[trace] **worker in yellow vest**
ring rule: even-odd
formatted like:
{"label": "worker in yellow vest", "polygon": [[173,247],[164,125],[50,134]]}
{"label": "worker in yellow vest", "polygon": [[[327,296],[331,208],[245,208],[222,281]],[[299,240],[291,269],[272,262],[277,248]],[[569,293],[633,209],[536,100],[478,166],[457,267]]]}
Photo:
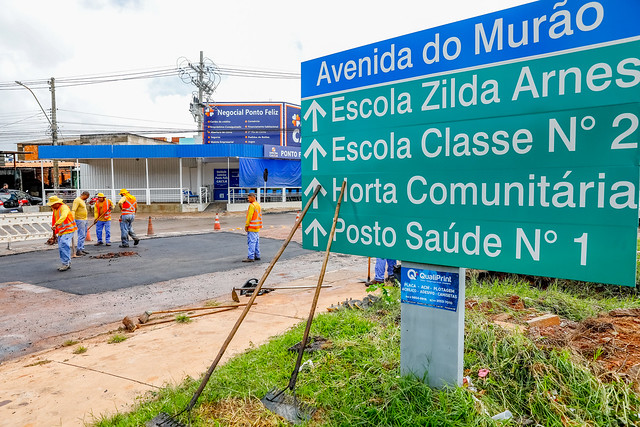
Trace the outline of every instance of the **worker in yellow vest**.
{"label": "worker in yellow vest", "polygon": [[260,260],[259,235],[259,232],[262,227],[262,217],[261,206],[256,200],[256,194],[252,192],[248,196],[249,207],[248,208],[246,217],[245,230],[247,232],[248,252],[248,257],[242,261],[244,262],[252,262]]}
{"label": "worker in yellow vest", "polygon": [[110,236],[111,220],[111,213],[114,205],[112,201],[106,198],[103,193],[97,193],[97,199],[94,206],[94,221],[96,224],[97,245],[103,245],[103,229],[104,231],[104,238],[107,246],[111,245],[110,241],[111,235]]}
{"label": "worker in yellow vest", "polygon": [[56,196],[51,196],[48,201],[47,205],[51,207],[53,212],[51,229],[53,230],[54,234],[58,236],[58,240],[59,254],[62,265],[57,269],[64,272],[70,268],[71,254],[71,247],[73,235],[77,228],[73,214],[68,206],[64,204],[63,200]]}
{"label": "worker in yellow vest", "polygon": [[121,232],[121,243],[118,247],[125,248],[129,247],[129,236],[131,236],[135,245],[139,245],[139,240],[133,229],[133,224],[137,210],[137,199],[125,189],[121,189],[120,194],[122,196],[118,203],[121,210],[120,224]]}
{"label": "worker in yellow vest", "polygon": [[84,250],[85,241],[87,232],[87,209],[85,201],[89,198],[90,194],[88,191],[83,191],[80,196],[76,198],[73,202],[71,210],[74,216],[77,228],[78,237],[76,251],[76,256],[82,256],[88,254],[88,252]]}

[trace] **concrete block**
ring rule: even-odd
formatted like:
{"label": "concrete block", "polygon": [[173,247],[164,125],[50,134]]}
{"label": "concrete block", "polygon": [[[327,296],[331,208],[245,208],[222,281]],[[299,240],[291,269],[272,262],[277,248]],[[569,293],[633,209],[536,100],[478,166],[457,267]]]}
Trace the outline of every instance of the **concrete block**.
{"label": "concrete block", "polygon": [[560,325],[560,320],[559,316],[552,314],[547,314],[528,320],[527,322],[530,327],[546,327]]}

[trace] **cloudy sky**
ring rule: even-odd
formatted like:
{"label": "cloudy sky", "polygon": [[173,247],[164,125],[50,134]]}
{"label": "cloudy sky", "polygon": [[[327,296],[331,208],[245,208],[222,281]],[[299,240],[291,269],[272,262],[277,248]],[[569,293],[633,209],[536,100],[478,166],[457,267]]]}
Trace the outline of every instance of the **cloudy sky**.
{"label": "cloudy sky", "polygon": [[[276,0],[195,1],[155,0],[4,0],[0,14],[0,149],[13,150],[16,142],[50,138],[48,122],[32,95],[14,82],[18,80],[31,87],[48,114],[51,108],[51,95],[46,82],[53,76],[56,80],[57,117],[61,137],[81,134],[119,131],[171,136],[170,131],[196,129],[188,108],[195,86],[185,83],[170,71],[188,60],[198,63],[200,51],[219,67],[290,74],[300,73],[300,62],[355,47],[525,3],[530,0],[449,0],[440,2],[421,0],[349,0],[290,1]],[[222,102],[277,101],[300,103],[300,79],[265,79],[224,75],[211,99]],[[147,76],[156,72],[172,76],[125,80],[133,75]],[[105,77],[116,80],[108,83],[94,83]],[[82,84],[68,85],[77,78],[82,78]]]}

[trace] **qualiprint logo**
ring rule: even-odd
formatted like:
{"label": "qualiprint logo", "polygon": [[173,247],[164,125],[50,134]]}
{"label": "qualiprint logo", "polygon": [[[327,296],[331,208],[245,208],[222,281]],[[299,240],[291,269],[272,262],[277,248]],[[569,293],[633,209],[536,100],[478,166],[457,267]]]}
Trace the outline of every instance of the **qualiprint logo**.
{"label": "qualiprint logo", "polygon": [[417,278],[417,274],[416,270],[412,269],[410,269],[407,271],[407,275],[410,280],[415,280]]}
{"label": "qualiprint logo", "polygon": [[292,115],[292,123],[295,127],[299,127],[300,125],[300,118],[299,114],[296,114]]}

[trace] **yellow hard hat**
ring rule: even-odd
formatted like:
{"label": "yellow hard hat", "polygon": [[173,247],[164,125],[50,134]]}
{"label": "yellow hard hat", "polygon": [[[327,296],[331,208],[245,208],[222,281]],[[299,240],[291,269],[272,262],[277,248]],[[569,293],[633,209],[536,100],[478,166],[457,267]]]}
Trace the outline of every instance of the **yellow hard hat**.
{"label": "yellow hard hat", "polygon": [[102,193],[98,193],[96,197],[100,198],[104,198],[106,196]]}
{"label": "yellow hard hat", "polygon": [[128,191],[127,190],[123,188],[124,189],[121,189],[119,194],[122,195],[128,194]]}
{"label": "yellow hard hat", "polygon": [[47,205],[50,206],[60,203],[64,203],[64,201],[57,196],[56,197],[55,195],[50,197],[48,202]]}

